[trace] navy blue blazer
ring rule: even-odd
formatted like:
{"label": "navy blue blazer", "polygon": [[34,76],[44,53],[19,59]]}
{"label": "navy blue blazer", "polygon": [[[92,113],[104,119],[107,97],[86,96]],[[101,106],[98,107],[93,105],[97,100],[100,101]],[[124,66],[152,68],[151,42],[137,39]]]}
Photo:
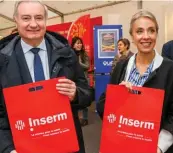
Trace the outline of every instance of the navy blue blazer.
{"label": "navy blue blazer", "polygon": [[170,41],[169,41],[163,45],[162,52],[162,56],[167,58],[171,60],[173,60],[173,40],[172,40]]}

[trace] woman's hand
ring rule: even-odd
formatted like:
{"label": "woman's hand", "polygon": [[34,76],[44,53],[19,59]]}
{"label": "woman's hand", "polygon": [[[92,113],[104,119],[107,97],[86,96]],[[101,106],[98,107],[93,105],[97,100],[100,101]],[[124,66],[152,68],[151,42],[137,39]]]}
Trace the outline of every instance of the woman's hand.
{"label": "woman's hand", "polygon": [[123,85],[129,89],[131,92],[132,88],[132,84],[129,82],[123,81],[118,85]]}

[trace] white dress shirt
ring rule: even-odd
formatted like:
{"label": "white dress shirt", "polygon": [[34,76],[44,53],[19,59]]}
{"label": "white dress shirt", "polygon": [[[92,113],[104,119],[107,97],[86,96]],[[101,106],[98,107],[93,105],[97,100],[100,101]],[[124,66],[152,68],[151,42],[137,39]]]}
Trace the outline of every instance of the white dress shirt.
{"label": "white dress shirt", "polygon": [[[24,54],[29,70],[31,77],[33,82],[35,82],[34,71],[34,54],[30,51],[32,48],[36,48],[29,45],[26,43],[21,39],[21,44]],[[39,53],[38,53],[41,59],[44,73],[45,78],[47,81],[50,77],[49,70],[48,59],[47,50],[45,42],[45,39],[43,39],[39,46],[35,47],[37,48],[41,48],[40,49]]]}

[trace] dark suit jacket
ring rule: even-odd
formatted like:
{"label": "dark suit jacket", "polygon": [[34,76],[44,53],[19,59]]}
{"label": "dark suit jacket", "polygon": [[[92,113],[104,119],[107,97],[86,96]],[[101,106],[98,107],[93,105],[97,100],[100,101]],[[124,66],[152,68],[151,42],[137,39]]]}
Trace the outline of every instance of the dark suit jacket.
{"label": "dark suit jacket", "polygon": [[133,54],[130,50],[127,55],[123,55],[120,57],[118,57],[118,55],[115,56],[113,61],[112,68],[112,72],[115,67],[117,63],[117,62],[128,59],[132,56],[133,56]]}
{"label": "dark suit jacket", "polygon": [[[166,59],[165,58],[159,68],[152,72],[146,81],[143,86],[146,87],[159,89],[163,89],[165,92],[165,94],[163,106],[161,120],[161,127],[159,128],[163,129],[162,128],[168,131],[173,135],[173,62],[170,60]],[[128,62],[128,60],[124,60],[126,61],[122,61],[118,62],[111,76],[110,84],[114,84],[117,85],[123,81],[125,76],[126,71]],[[104,92],[101,96],[97,105],[97,110],[101,118],[103,117],[105,100],[105,94]],[[172,145],[166,153],[173,153],[173,145]]]}
{"label": "dark suit jacket", "polygon": [[[64,76],[69,79],[73,80],[76,84],[77,88],[77,93],[75,99],[71,104],[78,140],[80,148],[80,153],[85,153],[84,144],[83,139],[82,132],[78,116],[78,110],[84,107],[88,107],[91,103],[91,91],[85,78],[83,71],[80,66],[77,58],[74,52],[73,52],[65,39],[59,35],[55,34],[47,33],[45,36],[47,50],[48,54],[48,58],[50,74],[50,78],[54,78]],[[4,45],[0,41],[0,83],[1,87],[0,94],[0,153],[8,153],[14,149],[14,145],[12,140],[12,136],[9,124],[7,115],[6,108],[2,91],[3,87],[4,88],[15,86],[32,82],[32,81],[22,49],[20,41],[20,36],[14,36],[12,39],[8,40],[8,45]]]}
{"label": "dark suit jacket", "polygon": [[167,57],[169,59],[173,60],[173,40],[172,40],[168,42],[163,45],[162,51],[162,55],[163,57]]}

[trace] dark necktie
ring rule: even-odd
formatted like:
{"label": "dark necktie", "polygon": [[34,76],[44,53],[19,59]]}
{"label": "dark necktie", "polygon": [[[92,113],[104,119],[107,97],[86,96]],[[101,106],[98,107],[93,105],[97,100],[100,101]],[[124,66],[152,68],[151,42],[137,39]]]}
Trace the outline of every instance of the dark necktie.
{"label": "dark necktie", "polygon": [[38,81],[45,80],[45,78],[42,64],[41,59],[38,53],[40,50],[40,48],[33,48],[30,50],[34,55],[34,72],[35,82]]}

